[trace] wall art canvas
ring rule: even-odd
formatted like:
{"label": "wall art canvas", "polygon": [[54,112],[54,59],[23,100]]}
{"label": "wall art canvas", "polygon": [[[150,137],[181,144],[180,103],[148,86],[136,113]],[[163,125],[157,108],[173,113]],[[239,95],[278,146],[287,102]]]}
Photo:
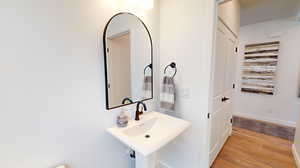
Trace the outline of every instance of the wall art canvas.
{"label": "wall art canvas", "polygon": [[249,44],[245,46],[243,66],[242,67],[242,84],[241,91],[243,92],[254,93],[259,94],[274,95],[275,79],[279,53],[280,41],[275,41],[273,42],[259,43],[253,44]]}

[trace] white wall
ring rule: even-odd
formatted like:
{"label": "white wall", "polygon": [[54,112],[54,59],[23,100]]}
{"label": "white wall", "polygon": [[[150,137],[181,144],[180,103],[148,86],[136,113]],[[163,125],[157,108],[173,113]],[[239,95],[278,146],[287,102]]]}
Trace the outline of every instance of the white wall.
{"label": "white wall", "polygon": [[174,60],[177,64],[178,72],[175,78],[175,82],[177,89],[176,111],[173,115],[178,116],[191,122],[192,126],[181,136],[163,149],[160,156],[161,161],[171,168],[208,168],[208,147],[208,128],[207,116],[209,104],[208,100],[209,96],[212,48],[213,26],[213,9],[214,1],[208,0],[162,0],[160,4],[160,50],[161,62],[160,73],[163,74],[164,67]]}
{"label": "white wall", "polygon": [[[273,21],[257,24],[245,26],[241,28],[240,36],[239,59],[237,78],[237,86],[236,98],[237,102],[235,108],[235,115],[253,118],[291,126],[295,126],[296,119],[299,112],[300,100],[297,96],[298,95],[299,67],[300,59],[299,55],[300,31],[300,25],[299,23],[287,20],[280,20],[276,21]],[[241,69],[243,58],[243,52],[245,44],[263,42],[276,41],[278,39],[281,43],[278,66],[277,66],[275,90],[275,96],[262,95],[240,92],[241,76]],[[274,35],[278,35],[282,35],[277,37]]]}
{"label": "white wall", "polygon": [[219,17],[223,20],[221,21],[225,22],[228,27],[230,27],[231,31],[237,35],[239,34],[240,24],[240,1],[238,0],[230,0],[222,3],[218,6],[218,11]]}
{"label": "white wall", "polygon": [[22,167],[39,168],[49,168],[59,163],[68,163],[71,168],[128,168],[133,166],[125,152],[127,148],[104,131],[115,122],[115,117],[121,110],[105,111],[104,72],[102,42],[102,35],[105,24],[111,16],[120,11],[128,11],[133,12],[142,18],[149,27],[154,39],[155,48],[154,52],[155,64],[159,63],[157,46],[158,38],[158,12],[157,0],[153,10],[145,11],[124,2],[118,4],[119,0],[92,0],[88,1],[80,0],[46,0],[42,1],[30,0],[25,1],[9,0],[0,1],[0,47],[0,74],[1,78],[0,87],[0,109],[1,113],[0,122],[0,167],[18,168]]}

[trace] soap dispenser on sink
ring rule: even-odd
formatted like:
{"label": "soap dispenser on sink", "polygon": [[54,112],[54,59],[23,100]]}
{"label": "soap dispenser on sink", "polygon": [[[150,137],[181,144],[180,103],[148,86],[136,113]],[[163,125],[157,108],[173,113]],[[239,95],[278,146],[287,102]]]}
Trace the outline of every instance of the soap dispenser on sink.
{"label": "soap dispenser on sink", "polygon": [[123,105],[128,104],[125,102],[129,102],[128,105],[129,106],[124,106],[122,107],[122,111],[118,117],[117,118],[117,122],[116,122],[118,127],[123,128],[121,127],[126,127],[128,124],[130,117],[128,117],[128,112],[129,114],[131,109],[129,105],[130,104],[134,103],[133,102],[130,98],[127,97],[123,99],[122,102]]}
{"label": "soap dispenser on sink", "polygon": [[126,127],[127,126],[129,121],[129,117],[126,115],[124,111],[120,112],[122,113],[117,117],[117,126],[120,127]]}

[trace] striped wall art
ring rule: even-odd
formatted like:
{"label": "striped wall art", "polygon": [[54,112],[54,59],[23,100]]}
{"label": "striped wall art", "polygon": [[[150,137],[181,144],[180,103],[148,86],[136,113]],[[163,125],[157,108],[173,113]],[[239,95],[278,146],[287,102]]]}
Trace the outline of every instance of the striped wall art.
{"label": "striped wall art", "polygon": [[274,86],[276,70],[278,59],[280,43],[279,41],[271,42],[253,44],[245,45],[244,60],[242,68],[242,84],[241,91],[244,92],[254,93],[261,94],[274,95]]}

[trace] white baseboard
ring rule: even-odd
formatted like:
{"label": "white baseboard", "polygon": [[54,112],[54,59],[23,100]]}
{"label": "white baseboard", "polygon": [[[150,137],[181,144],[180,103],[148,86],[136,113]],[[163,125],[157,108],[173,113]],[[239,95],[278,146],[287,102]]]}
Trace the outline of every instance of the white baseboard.
{"label": "white baseboard", "polygon": [[281,125],[291,127],[296,127],[296,122],[288,121],[281,120],[269,118],[263,117],[256,115],[250,114],[238,113],[236,112],[232,115],[237,116],[251,119],[258,120],[267,122],[271,122],[272,123]]}
{"label": "white baseboard", "polygon": [[299,154],[296,149],[295,144],[294,143],[292,147],[292,151],[297,167],[298,168],[300,168],[300,158]]}

